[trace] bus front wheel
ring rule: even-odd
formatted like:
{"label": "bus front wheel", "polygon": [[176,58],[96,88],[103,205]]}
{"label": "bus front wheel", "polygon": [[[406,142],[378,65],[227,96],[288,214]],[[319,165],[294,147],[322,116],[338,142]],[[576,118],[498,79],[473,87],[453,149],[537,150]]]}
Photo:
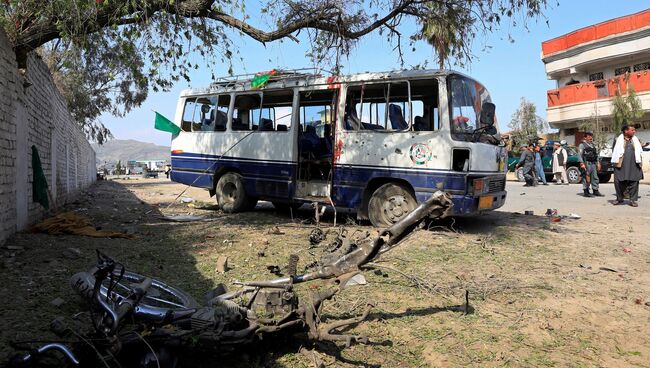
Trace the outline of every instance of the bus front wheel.
{"label": "bus front wheel", "polygon": [[414,197],[411,193],[404,185],[397,183],[388,183],[381,186],[375,191],[370,199],[368,206],[368,212],[369,218],[372,224],[377,227],[388,227],[399,221],[416,208],[417,203]]}
{"label": "bus front wheel", "polygon": [[229,213],[233,213],[242,212],[254,208],[257,201],[254,199],[249,197],[245,192],[241,175],[231,172],[229,172],[220,177],[215,189],[217,202],[223,211]]}

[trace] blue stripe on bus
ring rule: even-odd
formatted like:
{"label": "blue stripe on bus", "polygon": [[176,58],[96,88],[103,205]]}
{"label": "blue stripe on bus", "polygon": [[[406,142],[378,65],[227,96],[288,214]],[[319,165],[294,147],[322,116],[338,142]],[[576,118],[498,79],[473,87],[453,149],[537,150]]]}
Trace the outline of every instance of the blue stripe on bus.
{"label": "blue stripe on bus", "polygon": [[[442,170],[431,170],[384,167],[369,167],[353,165],[339,165],[334,172],[332,198],[338,208],[357,209],[361,207],[364,189],[371,180],[392,178],[407,181],[415,190],[417,202],[421,202],[430,197],[432,191],[438,188],[452,193],[454,205],[453,214],[458,215],[476,213],[478,209],[478,198],[464,195],[466,188],[466,174]],[[172,156],[172,169],[171,177],[173,181],[213,190],[214,172],[223,167],[237,169],[244,177],[244,186],[247,194],[256,197],[290,199],[294,193],[294,180],[297,168],[295,162],[245,159],[230,157],[225,157],[221,160],[216,155],[185,154]]]}

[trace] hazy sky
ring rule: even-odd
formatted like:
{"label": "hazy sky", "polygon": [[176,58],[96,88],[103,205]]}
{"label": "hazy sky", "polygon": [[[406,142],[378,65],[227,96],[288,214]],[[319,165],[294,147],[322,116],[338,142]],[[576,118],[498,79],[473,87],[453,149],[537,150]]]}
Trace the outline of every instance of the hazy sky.
{"label": "hazy sky", "polygon": [[[515,29],[504,29],[492,35],[477,38],[473,46],[475,57],[472,64],[466,68],[453,67],[479,80],[488,88],[497,107],[497,116],[503,132],[523,96],[537,104],[539,116],[546,117],[546,90],[556,87],[554,82],[547,80],[540,57],[542,42],[585,26],[643,10],[649,7],[648,0],[559,0],[559,7],[554,0],[549,0],[553,5],[546,13],[546,19],[530,21],[526,30],[520,26]],[[101,119],[117,139],[132,139],[169,146],[171,137],[169,133],[153,130],[154,116],[152,108],[170,118],[174,116],[179,92],[191,85],[184,81],[179,83],[169,92],[151,92],[143,105],[123,118],[104,115]],[[278,68],[301,68],[310,66],[310,60],[304,56],[309,46],[304,40],[300,43],[289,41],[268,43],[265,47],[248,38],[232,33],[244,61],[234,64],[235,73],[251,73]],[[359,42],[348,58],[343,60],[344,74],[368,71],[386,71],[400,68],[394,48],[381,35],[374,34]],[[405,53],[406,67],[429,61],[429,68],[436,68],[435,55],[431,47],[423,43],[419,43],[416,51]],[[210,70],[205,67],[192,74],[191,87],[203,87],[210,84]],[[213,65],[214,75],[227,75],[227,65]],[[508,32],[513,36],[514,44],[508,40]],[[197,56],[188,55],[194,61]]]}

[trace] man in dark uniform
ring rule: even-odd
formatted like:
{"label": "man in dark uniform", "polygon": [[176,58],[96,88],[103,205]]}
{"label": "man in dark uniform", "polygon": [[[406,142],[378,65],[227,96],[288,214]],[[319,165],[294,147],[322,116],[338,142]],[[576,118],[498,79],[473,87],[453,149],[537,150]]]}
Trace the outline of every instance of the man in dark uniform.
{"label": "man in dark uniform", "polygon": [[536,186],[537,182],[534,172],[534,161],[535,159],[533,153],[534,145],[531,144],[527,146],[522,144],[521,148],[521,155],[518,163],[516,168],[523,167],[523,173],[526,183],[524,186]]}
{"label": "man in dark uniform", "polygon": [[593,141],[593,133],[587,131],[584,135],[584,141],[579,146],[579,153],[578,157],[582,171],[582,182],[584,194],[585,197],[592,197],[589,190],[590,184],[593,191],[593,196],[600,197],[604,196],[599,191],[599,182],[598,173],[601,168],[598,155],[598,151]]}

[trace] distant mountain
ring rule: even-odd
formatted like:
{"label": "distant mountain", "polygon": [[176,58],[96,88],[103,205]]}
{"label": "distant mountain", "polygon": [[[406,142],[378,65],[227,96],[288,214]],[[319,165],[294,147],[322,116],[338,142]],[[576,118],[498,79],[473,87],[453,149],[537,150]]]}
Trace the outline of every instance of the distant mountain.
{"label": "distant mountain", "polygon": [[105,163],[103,162],[116,163],[119,159],[123,163],[130,160],[166,160],[170,163],[170,147],[166,146],[161,146],[151,143],[142,142],[134,140],[119,140],[115,139],[107,142],[102,145],[93,144],[92,146],[96,153],[96,160],[98,165]]}

